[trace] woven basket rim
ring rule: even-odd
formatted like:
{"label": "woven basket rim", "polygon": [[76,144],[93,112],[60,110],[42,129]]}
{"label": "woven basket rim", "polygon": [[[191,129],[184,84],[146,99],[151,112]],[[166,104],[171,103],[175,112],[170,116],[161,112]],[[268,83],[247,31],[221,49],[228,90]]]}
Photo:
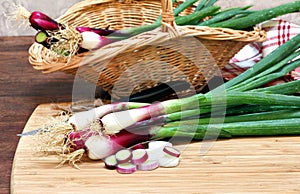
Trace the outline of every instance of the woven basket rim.
{"label": "woven basket rim", "polygon": [[[72,56],[71,60],[63,59],[53,62],[46,62],[38,55],[43,52],[47,52],[47,49],[37,43],[33,43],[29,49],[29,60],[35,69],[42,71],[44,73],[49,73],[57,71],[63,71],[78,68],[88,62],[92,62],[95,58],[91,57],[86,63],[79,62],[81,58],[88,55],[93,56],[97,55],[97,61],[100,57],[104,61],[112,58],[123,52],[135,50],[142,46],[149,44],[152,42],[159,43],[173,38],[180,37],[193,36],[202,39],[223,41],[224,40],[247,42],[263,42],[266,38],[266,33],[261,29],[254,27],[253,31],[236,30],[225,28],[213,28],[205,26],[194,26],[190,25],[182,26],[177,26],[174,22],[170,21],[166,24],[163,20],[161,26],[153,30],[142,33],[124,40],[118,41],[105,46],[95,51],[91,51],[77,55]],[[95,6],[99,4],[116,2],[121,3],[117,0],[85,0],[78,3],[73,6],[64,14],[58,20],[79,11],[84,10],[84,8],[91,6]],[[131,0],[120,2],[123,3],[138,3],[144,0]],[[164,5],[162,5],[162,12],[164,12]],[[156,2],[160,2],[160,0],[151,0]],[[163,28],[169,32],[163,32]],[[171,2],[169,0],[161,2]],[[168,4],[169,8],[170,10],[170,4]]]}

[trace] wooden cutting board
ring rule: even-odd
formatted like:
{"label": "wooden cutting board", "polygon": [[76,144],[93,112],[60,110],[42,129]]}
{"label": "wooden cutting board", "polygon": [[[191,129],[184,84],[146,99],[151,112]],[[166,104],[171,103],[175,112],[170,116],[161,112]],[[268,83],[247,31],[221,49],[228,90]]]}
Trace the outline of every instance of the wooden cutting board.
{"label": "wooden cutting board", "polygon": [[[209,144],[201,142],[188,144],[182,153],[180,165],[175,168],[159,168],[153,171],[138,171],[133,174],[119,174],[113,170],[108,170],[104,168],[104,164],[100,161],[88,161],[80,164],[80,170],[71,167],[67,165],[60,168],[56,168],[58,160],[56,157],[41,157],[34,153],[31,146],[33,142],[32,137],[21,137],[15,155],[12,172],[11,185],[11,191],[18,194],[45,193],[127,193],[133,194],[140,193],[238,193],[246,192],[247,193],[300,193],[300,137],[281,137],[247,138],[224,140],[211,143],[212,147],[205,155],[200,155],[200,148]],[[46,119],[47,115],[55,113],[50,104],[42,104],[36,108],[25,127],[24,132],[32,130],[42,126]]]}

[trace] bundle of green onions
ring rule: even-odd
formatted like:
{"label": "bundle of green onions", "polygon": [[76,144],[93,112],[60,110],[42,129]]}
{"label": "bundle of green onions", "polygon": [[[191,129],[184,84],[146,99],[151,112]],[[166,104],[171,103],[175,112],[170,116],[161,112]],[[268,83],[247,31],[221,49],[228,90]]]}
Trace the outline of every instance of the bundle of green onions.
{"label": "bundle of green onions", "polygon": [[296,59],[300,52],[300,34],[293,38],[275,50],[252,67],[233,79],[210,91],[179,99],[168,100],[151,104],[128,102],[124,102],[105,105],[88,111],[75,113],[63,123],[64,127],[63,134],[59,136],[57,131],[58,127],[50,127],[39,132],[39,135],[54,137],[55,141],[51,137],[47,143],[48,147],[57,146],[63,148],[61,152],[66,155],[70,154],[87,153],[91,159],[103,159],[125,147],[129,147],[141,142],[159,139],[169,139],[175,137],[183,137],[195,140],[201,140],[209,134],[211,137],[226,138],[254,136],[300,135],[300,98],[299,94],[300,88],[300,80],[288,82],[273,86],[264,87],[266,83],[283,76],[300,66],[300,59]]}
{"label": "bundle of green onions", "polygon": [[[35,41],[54,51],[61,56],[71,56],[81,52],[98,49],[108,44],[131,37],[144,32],[155,29],[161,25],[161,15],[156,21],[151,24],[127,29],[110,30],[108,25],[106,29],[98,28],[93,28],[86,26],[70,26],[67,24],[61,24],[42,13],[36,11],[31,13],[24,8],[19,6],[17,9],[17,18],[23,18],[27,19],[32,27],[38,31],[35,38]],[[257,24],[282,15],[295,12],[299,12],[300,8],[300,2],[296,1],[280,5],[272,8],[260,10],[248,10],[251,6],[229,8],[222,10],[220,6],[213,5],[218,1],[216,0],[202,0],[197,3],[198,0],[186,0],[181,3],[173,10],[176,24],[180,26],[185,25],[196,25],[203,26],[227,28],[244,30],[251,29]],[[181,17],[180,13],[194,4],[198,4],[192,13]]]}

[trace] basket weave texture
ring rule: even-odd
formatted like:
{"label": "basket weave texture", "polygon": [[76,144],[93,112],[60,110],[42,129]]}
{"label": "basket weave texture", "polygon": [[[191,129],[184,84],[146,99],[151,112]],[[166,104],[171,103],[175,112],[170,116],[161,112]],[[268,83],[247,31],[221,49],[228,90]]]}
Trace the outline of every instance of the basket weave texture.
{"label": "basket weave texture", "polygon": [[[113,97],[118,98],[122,96],[127,96],[169,81],[184,80],[191,84],[191,90],[198,91],[210,78],[216,74],[216,69],[221,69],[246,43],[255,41],[259,42],[265,40],[265,33],[257,28],[252,31],[244,31],[221,28],[212,28],[204,26],[175,26],[173,14],[173,6],[171,0],[133,0],[129,1],[109,0],[84,0],[70,8],[58,21],[72,27],[81,26],[104,28],[108,26],[112,29],[125,29],[153,23],[161,13],[162,17],[162,25],[157,29],[140,34],[130,38],[107,45],[99,49],[75,55],[68,59],[63,57],[49,57],[54,53],[36,42],[29,48],[29,60],[34,68],[45,73],[60,71],[80,76],[89,81],[96,84],[110,93]],[[184,15],[194,10],[190,8],[181,13]],[[195,50],[199,51],[195,57]]]}

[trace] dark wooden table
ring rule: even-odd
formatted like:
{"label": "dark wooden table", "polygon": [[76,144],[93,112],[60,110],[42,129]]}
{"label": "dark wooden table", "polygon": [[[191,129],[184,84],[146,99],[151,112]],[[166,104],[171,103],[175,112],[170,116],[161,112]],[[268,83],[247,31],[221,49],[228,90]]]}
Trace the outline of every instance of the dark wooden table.
{"label": "dark wooden table", "polygon": [[19,139],[16,134],[21,133],[29,117],[36,106],[43,103],[60,102],[70,102],[72,99],[72,91],[74,76],[66,74],[61,72],[49,74],[44,74],[32,68],[31,64],[28,61],[28,49],[33,42],[33,37],[0,37],[0,91],[0,108],[1,112],[0,127],[1,132],[0,141],[0,171],[1,175],[0,188],[0,193],[10,193],[10,185],[11,171],[15,152]]}

